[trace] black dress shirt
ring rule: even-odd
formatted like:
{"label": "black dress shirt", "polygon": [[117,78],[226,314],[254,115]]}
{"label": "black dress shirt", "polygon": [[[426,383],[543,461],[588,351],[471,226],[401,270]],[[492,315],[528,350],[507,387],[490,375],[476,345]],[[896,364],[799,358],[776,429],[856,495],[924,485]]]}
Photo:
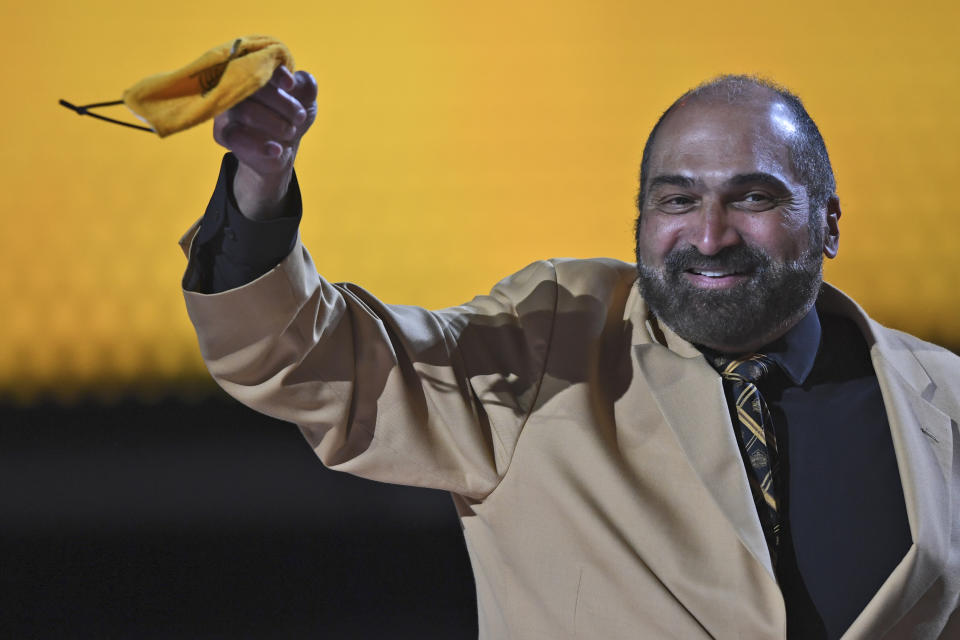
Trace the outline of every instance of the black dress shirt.
{"label": "black dress shirt", "polygon": [[789,638],[840,638],[911,546],[906,508],[886,412],[866,341],[852,320],[812,312],[771,347],[770,354],[781,363],[781,371],[764,390],[774,423],[781,463],[778,481],[786,519],[777,577],[786,602]]}
{"label": "black dress shirt", "polygon": [[[760,350],[780,365],[759,385],[774,420],[780,463],[776,489],[783,524],[776,574],[786,603],[789,640],[836,639],[842,635],[910,548],[911,540],[899,472],[881,393],[864,338],[852,321],[837,316],[821,315],[814,309],[780,339]],[[237,163],[232,154],[225,155],[219,179],[193,246],[193,255],[183,283],[186,289],[211,294],[247,284],[276,266],[294,247],[302,206],[295,175],[282,217],[270,221],[254,222],[240,214],[231,191]]]}
{"label": "black dress shirt", "polygon": [[789,639],[835,639],[843,634],[909,549],[911,541],[902,488],[884,404],[866,342],[855,324],[846,318],[818,313],[814,308],[779,340],[756,351],[766,354],[779,365],[757,386],[769,406],[775,430],[780,464],[775,480],[782,525],[776,575],[787,607]]}

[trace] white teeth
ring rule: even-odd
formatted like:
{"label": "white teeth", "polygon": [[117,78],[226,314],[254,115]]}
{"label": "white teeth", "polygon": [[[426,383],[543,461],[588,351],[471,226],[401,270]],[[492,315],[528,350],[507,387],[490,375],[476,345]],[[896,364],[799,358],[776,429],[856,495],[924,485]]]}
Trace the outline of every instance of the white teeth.
{"label": "white teeth", "polygon": [[709,277],[723,277],[731,274],[725,272],[709,271],[695,271],[695,273]]}

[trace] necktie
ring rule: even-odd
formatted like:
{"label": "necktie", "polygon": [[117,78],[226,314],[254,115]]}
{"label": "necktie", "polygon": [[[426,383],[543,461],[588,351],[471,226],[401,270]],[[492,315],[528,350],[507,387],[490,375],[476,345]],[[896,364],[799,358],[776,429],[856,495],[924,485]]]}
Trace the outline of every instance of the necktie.
{"label": "necktie", "polygon": [[747,474],[760,520],[775,565],[780,530],[777,497],[775,493],[775,476],[777,464],[777,449],[774,429],[767,405],[759,391],[757,384],[770,370],[774,363],[762,354],[754,354],[740,359],[735,359],[719,356],[713,363],[722,376],[728,399],[735,410],[735,427],[747,468]]}

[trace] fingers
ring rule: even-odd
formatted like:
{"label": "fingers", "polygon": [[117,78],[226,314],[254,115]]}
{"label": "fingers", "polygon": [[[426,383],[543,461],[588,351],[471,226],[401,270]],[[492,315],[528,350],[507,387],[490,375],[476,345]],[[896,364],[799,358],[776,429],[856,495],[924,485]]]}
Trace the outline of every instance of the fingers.
{"label": "fingers", "polygon": [[250,130],[239,124],[227,124],[214,136],[218,143],[232,151],[239,161],[253,169],[258,174],[267,176],[286,172],[290,167],[296,152],[296,143],[290,144],[284,144],[271,140],[265,140],[259,132]]}
{"label": "fingers", "polygon": [[228,123],[219,130],[219,135],[214,134],[217,142],[231,150],[240,158],[252,158],[258,156],[275,156],[278,148],[282,150],[283,146],[276,141],[267,139],[258,131],[249,129],[240,123]]}
{"label": "fingers", "polygon": [[[279,67],[270,82],[252,95],[250,99],[260,103],[272,109],[292,124],[299,124],[307,120],[307,113],[304,104],[290,92],[296,88],[293,78],[285,68]],[[289,78],[289,84],[284,79],[282,83],[287,88],[279,87],[277,82],[278,75],[282,78]],[[288,75],[279,75],[281,70]]]}
{"label": "fingers", "polygon": [[269,82],[271,84],[276,87],[285,91],[289,91],[293,88],[295,83],[294,76],[286,67],[282,65],[276,68]]}
{"label": "fingers", "polygon": [[302,71],[295,74],[283,67],[278,67],[268,83],[251,96],[217,117],[214,122],[214,138],[218,143],[232,151],[240,161],[263,174],[286,171],[292,165],[300,139],[309,128],[316,116],[317,84],[310,74]]}
{"label": "fingers", "polygon": [[294,77],[294,86],[288,91],[308,110],[311,104],[315,106],[318,93],[318,87],[316,81],[312,75],[304,71],[297,71]]}
{"label": "fingers", "polygon": [[241,124],[248,129],[259,131],[265,138],[283,142],[289,142],[304,134],[315,116],[317,87],[313,77],[307,73],[299,71],[295,78],[285,67],[278,67],[269,83],[260,89],[247,99],[230,109],[227,113],[230,122]]}
{"label": "fingers", "polygon": [[256,99],[252,100],[248,99],[230,110],[230,119],[232,123],[242,125],[249,130],[258,132],[266,139],[282,142],[292,142],[299,134],[297,123],[286,117],[281,113]]}

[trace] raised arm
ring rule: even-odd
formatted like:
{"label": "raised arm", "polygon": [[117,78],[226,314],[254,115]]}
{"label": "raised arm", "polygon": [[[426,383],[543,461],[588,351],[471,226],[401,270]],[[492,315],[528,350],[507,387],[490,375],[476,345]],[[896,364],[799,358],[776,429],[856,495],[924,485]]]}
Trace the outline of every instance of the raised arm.
{"label": "raised arm", "polygon": [[438,488],[479,499],[495,488],[509,464],[518,436],[537,398],[549,344],[557,295],[554,264],[539,262],[499,283],[491,293],[461,306],[435,312],[413,307],[384,304],[357,286],[324,281],[295,233],[301,202],[292,164],[301,136],[314,118],[316,89],[308,74],[291,79],[280,71],[268,88],[216,120],[215,138],[234,152],[226,157],[218,185],[203,220],[182,240],[190,258],[183,291],[205,362],[216,381],[232,396],[259,411],[297,424],[326,466],[376,480]]}

